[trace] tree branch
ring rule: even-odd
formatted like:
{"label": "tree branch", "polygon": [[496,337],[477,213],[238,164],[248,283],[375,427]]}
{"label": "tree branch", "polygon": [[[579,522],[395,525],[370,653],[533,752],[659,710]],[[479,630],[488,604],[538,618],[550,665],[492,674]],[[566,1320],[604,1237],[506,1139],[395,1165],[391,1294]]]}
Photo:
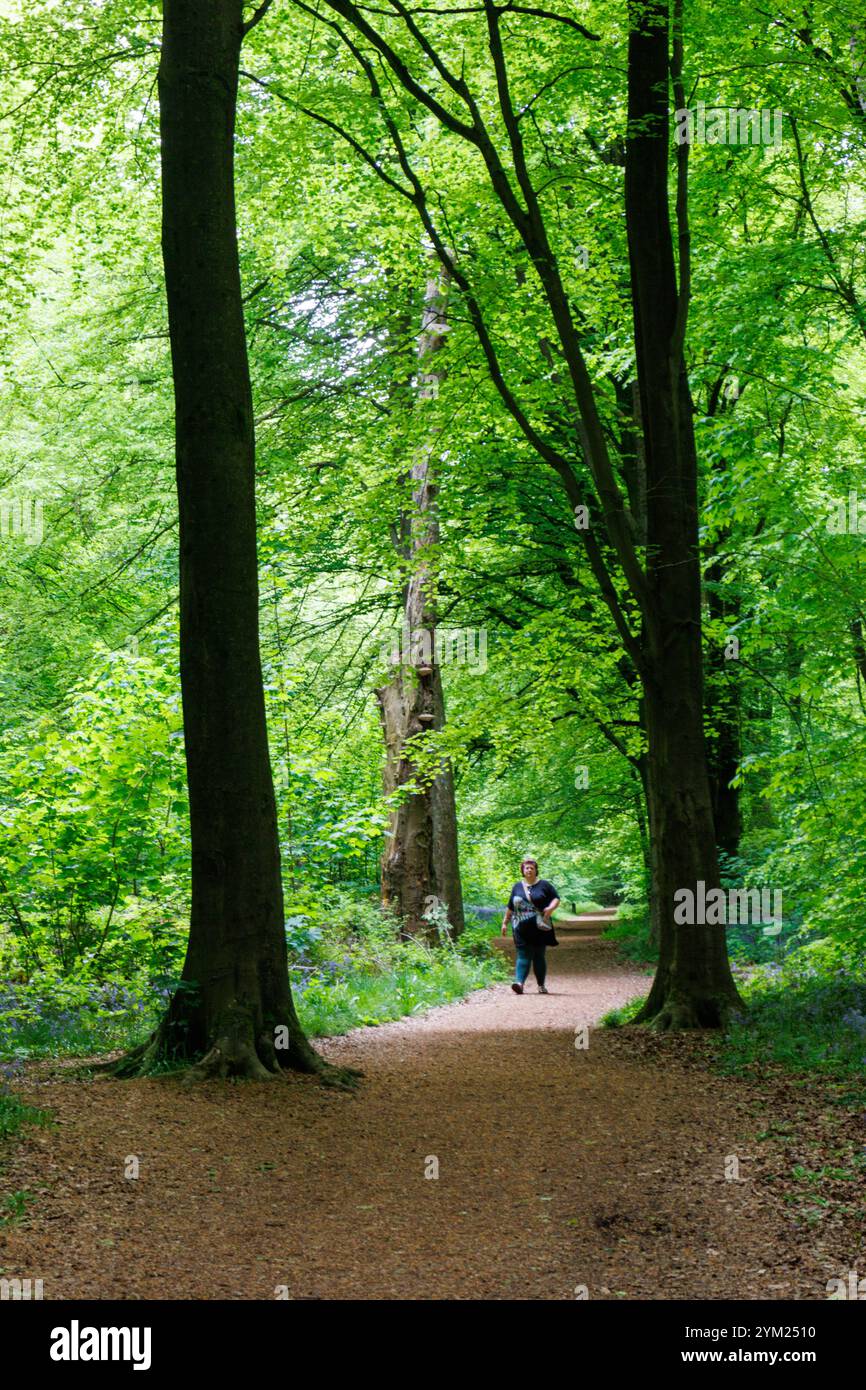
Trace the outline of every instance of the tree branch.
{"label": "tree branch", "polygon": [[259,24],[271,7],[273,0],[262,0],[250,18],[242,27],[242,36],[244,37],[255,27]]}

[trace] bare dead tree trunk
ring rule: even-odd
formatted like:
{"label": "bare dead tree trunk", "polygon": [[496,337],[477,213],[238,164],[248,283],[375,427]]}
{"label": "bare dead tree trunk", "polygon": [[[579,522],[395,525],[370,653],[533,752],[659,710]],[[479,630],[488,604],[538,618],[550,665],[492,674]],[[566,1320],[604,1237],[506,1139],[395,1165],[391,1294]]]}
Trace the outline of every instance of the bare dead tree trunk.
{"label": "bare dead tree trunk", "polygon": [[[457,936],[464,926],[459,861],[457,824],[453,772],[446,762],[431,783],[420,782],[406,742],[425,731],[442,729],[445,719],[433,576],[428,555],[439,539],[432,445],[426,441],[420,457],[411,467],[413,514],[404,530],[408,535],[407,556],[412,572],[404,594],[403,625],[397,669],[389,682],[376,691],[386,749],[386,763],[383,778],[385,795],[391,797],[409,783],[418,788],[407,792],[391,812],[382,861],[382,902],[403,919],[406,932],[437,939],[436,929],[424,916],[435,900],[446,905],[452,934]],[[447,331],[447,279],[442,273],[427,283],[418,352],[417,407],[437,396],[442,372],[435,359],[444,347]]]}
{"label": "bare dead tree trunk", "polygon": [[[726,659],[725,645],[717,642],[710,648],[707,661],[707,693],[706,704],[710,775],[717,848],[731,858],[738,856],[742,827],[739,788],[734,782],[742,758],[741,735],[741,684],[737,667]],[[732,625],[740,616],[736,599],[726,598],[721,588],[724,564],[717,552],[705,570],[706,593],[708,616],[716,625],[723,622]]]}

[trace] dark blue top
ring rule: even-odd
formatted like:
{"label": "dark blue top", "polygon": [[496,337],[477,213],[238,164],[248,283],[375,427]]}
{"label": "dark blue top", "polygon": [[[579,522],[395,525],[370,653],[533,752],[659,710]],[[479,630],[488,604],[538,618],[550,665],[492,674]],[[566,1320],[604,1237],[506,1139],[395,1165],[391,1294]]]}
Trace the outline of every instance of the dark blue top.
{"label": "dark blue top", "polygon": [[560,895],[548,880],[539,879],[528,888],[529,898],[522,882],[514,883],[508,903],[513,914],[512,923],[512,931],[516,943],[531,946],[555,944],[555,936],[553,930],[547,930],[538,926],[536,922],[536,913],[540,913]]}

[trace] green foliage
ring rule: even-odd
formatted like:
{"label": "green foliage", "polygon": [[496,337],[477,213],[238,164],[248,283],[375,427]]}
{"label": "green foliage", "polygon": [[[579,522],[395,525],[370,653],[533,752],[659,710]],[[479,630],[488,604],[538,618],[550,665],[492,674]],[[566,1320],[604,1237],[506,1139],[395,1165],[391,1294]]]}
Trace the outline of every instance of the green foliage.
{"label": "green foliage", "polygon": [[18,1190],[4,1195],[0,1198],[0,1229],[24,1222],[28,1205],[36,1200],[35,1195],[25,1190]]}
{"label": "green foliage", "polygon": [[169,668],[161,661],[125,653],[98,655],[89,676],[75,687],[62,719],[47,714],[27,728],[7,732],[0,745],[0,821],[4,832],[0,848],[0,955],[25,974],[57,966],[71,972],[87,961],[92,969],[125,966],[145,956],[151,965],[159,956],[171,931],[187,850],[182,820],[186,805],[178,694]]}
{"label": "green foliage", "polygon": [[[610,938],[635,961],[656,958],[648,937],[646,816],[636,761],[645,750],[633,672],[585,561],[559,480],[537,460],[495,391],[462,292],[452,284],[441,392],[419,409],[413,377],[422,299],[432,262],[414,207],[378,175],[403,179],[381,109],[335,30],[289,5],[253,29],[245,44],[237,139],[238,231],[256,409],[262,651],[294,983],[314,1029],[410,1009],[502,966],[478,925],[439,960],[400,946],[373,903],[386,814],[381,795],[382,742],[374,696],[411,568],[393,538],[412,497],[406,465],[436,438],[439,539],[428,561],[448,627],[485,634],[487,663],[444,665],[447,730],[419,738],[418,764],[429,776],[446,753],[456,772],[465,900],[501,906],[526,851],[578,910],[625,898]],[[114,0],[94,6],[13,0],[0,15],[4,229],[0,367],[0,498],[23,491],[45,500],[45,533],[38,544],[0,534],[0,1044],[8,1055],[121,1047],[149,1025],[181,967],[189,905],[189,846],[175,631],[178,546],[173,480],[171,375],[159,247],[158,8]],[[775,1029],[790,1061],[818,1058],[833,1011],[807,1012],[818,986],[789,976],[810,937],[861,959],[866,945],[866,687],[863,535],[826,530],[827,509],[866,487],[862,446],[866,404],[863,120],[851,84],[850,14],[831,0],[812,5],[805,28],[737,4],[685,8],[685,82],[693,102],[784,109],[786,136],[780,149],[693,147],[689,161],[691,291],[686,348],[696,427],[706,606],[707,740],[717,750],[730,699],[744,833],[737,855],[723,863],[725,885],[781,888],[786,922],[780,938],[732,926],[728,944],[738,964],[768,967],[750,988],[756,1023],[733,1035],[739,1056]],[[502,12],[508,70],[533,177],[624,487],[635,373],[623,206],[625,8],[591,0],[580,9],[593,41],[566,24]],[[390,88],[389,111],[487,323],[506,375],[533,426],[566,450],[582,486],[589,485],[563,375],[541,347],[554,337],[538,278],[491,192],[481,159]],[[482,12],[419,16],[419,22],[473,89],[508,178],[514,174]],[[416,53],[419,77],[453,114],[461,100]],[[398,14],[375,16],[410,62],[413,46]],[[717,660],[731,634],[741,643],[737,660]]]}
{"label": "green foliage", "polygon": [[397,939],[393,916],[383,914],[376,901],[355,899],[335,888],[325,908],[313,902],[308,913],[293,917],[288,933],[293,989],[301,1022],[311,1036],[325,1036],[358,1026],[395,1019],[456,998],[508,976],[505,957],[492,949],[490,927],[471,927],[457,940],[434,948],[417,939]]}
{"label": "green foliage", "polygon": [[633,904],[627,903],[620,906],[616,920],[613,925],[605,929],[604,938],[615,942],[621,954],[632,960],[644,963],[656,962],[658,958],[658,945],[650,939],[649,915],[645,904]]}
{"label": "green foliage", "polygon": [[646,996],[640,996],[629,1001],[625,1004],[608,1011],[601,1017],[600,1024],[603,1027],[613,1028],[623,1026],[631,1022],[637,1014],[645,1001]]}
{"label": "green foliage", "polygon": [[417,943],[395,943],[390,961],[385,962],[380,951],[374,967],[350,971],[344,978],[313,975],[298,991],[298,1011],[302,1025],[310,1036],[327,1036],[360,1026],[376,1024],[423,1012],[427,1008],[452,1001],[504,978],[508,973],[503,960],[482,960],[457,950],[441,952]]}
{"label": "green foliage", "polygon": [[20,1131],[25,1124],[47,1125],[51,1121],[46,1113],[26,1104],[6,1089],[4,1083],[0,1079],[0,1142],[8,1139]]}
{"label": "green foliage", "polygon": [[150,978],[145,973],[104,975],[98,978],[84,970],[73,976],[62,976],[57,972],[39,972],[27,982],[7,986],[0,1003],[0,1059],[21,1059],[34,1057],[92,1055],[123,1048],[141,1040],[156,1023],[169,998],[173,982],[163,977]]}
{"label": "green foliage", "polygon": [[490,959],[502,960],[501,953],[494,944],[499,936],[499,921],[495,918],[490,925],[469,921],[458,939],[458,947],[461,955],[472,957],[485,961]]}
{"label": "green foliage", "polygon": [[861,1078],[866,1064],[866,970],[861,956],[827,937],[792,951],[783,961],[757,967],[741,990],[748,1006],[748,1015],[732,1024],[726,1035],[720,1063],[725,1072],[738,1072],[771,1062],[794,1072],[815,1072],[835,1078]]}
{"label": "green foliage", "polygon": [[[19,1075],[22,1064],[20,1060],[5,1063],[0,1060],[0,1167],[2,1164],[2,1147],[4,1143],[20,1132],[26,1124],[45,1126],[51,1123],[49,1114],[27,1104],[11,1090],[10,1083]],[[4,1206],[0,1206],[0,1225],[10,1224],[15,1214],[15,1198],[22,1195],[14,1193],[4,1199]],[[3,1047],[0,1043],[0,1059],[4,1056]]]}
{"label": "green foliage", "polygon": [[[490,927],[471,927],[458,943],[435,948],[417,940],[399,940],[392,917],[384,915],[376,902],[336,887],[325,887],[306,899],[296,894],[296,911],[285,923],[293,991],[302,1023],[313,1036],[330,1035],[353,1027],[395,1019],[456,998],[508,976],[505,956],[492,948]],[[44,1056],[89,1056],[128,1048],[142,1041],[158,1021],[176,985],[183,959],[183,934],[173,937],[173,951],[155,957],[134,941],[128,944],[139,963],[133,970],[128,963],[118,972],[85,960],[70,974],[57,968],[33,973],[28,981],[9,984],[0,996],[0,1059],[20,1068],[23,1059]]]}

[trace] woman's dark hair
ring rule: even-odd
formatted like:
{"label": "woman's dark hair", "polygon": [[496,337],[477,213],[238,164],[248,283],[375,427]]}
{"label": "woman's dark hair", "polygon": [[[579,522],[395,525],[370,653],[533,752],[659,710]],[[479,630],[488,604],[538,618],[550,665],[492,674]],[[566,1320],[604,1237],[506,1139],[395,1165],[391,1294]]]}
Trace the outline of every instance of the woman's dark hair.
{"label": "woman's dark hair", "polygon": [[538,873],[539,869],[538,862],[534,859],[530,857],[527,857],[521,860],[520,868],[522,872],[526,865],[529,864],[533,865]]}

